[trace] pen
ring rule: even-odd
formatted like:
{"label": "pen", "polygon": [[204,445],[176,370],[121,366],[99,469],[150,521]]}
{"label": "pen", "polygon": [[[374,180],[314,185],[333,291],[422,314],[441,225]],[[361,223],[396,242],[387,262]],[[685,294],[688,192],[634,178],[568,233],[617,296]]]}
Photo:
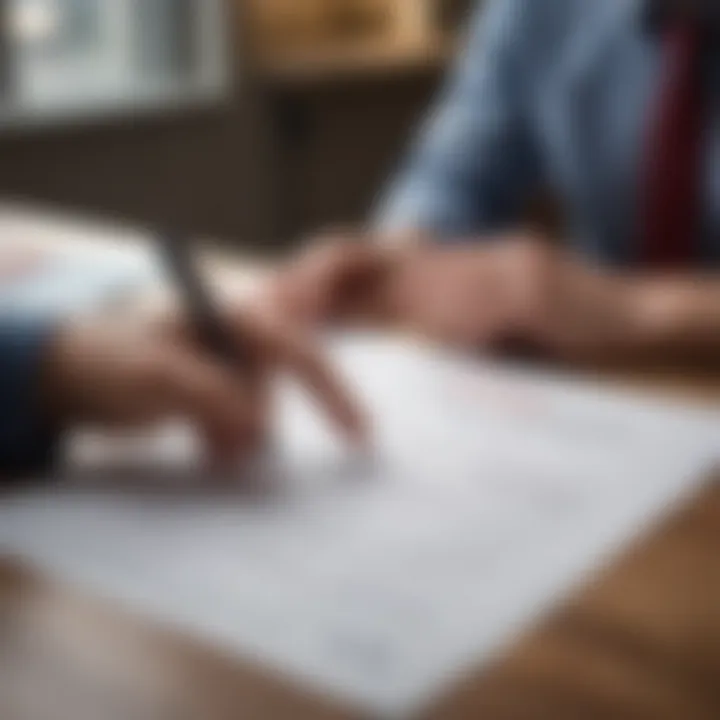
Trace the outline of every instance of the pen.
{"label": "pen", "polygon": [[[159,236],[159,247],[165,268],[176,285],[187,316],[201,346],[218,359],[234,369],[247,375],[254,375],[257,368],[256,357],[250,344],[240,333],[234,331],[206,288],[196,267],[192,252],[192,243],[184,234],[164,233]],[[361,442],[366,442],[361,424],[352,420],[353,433],[358,436],[362,435]]]}
{"label": "pen", "polygon": [[240,335],[232,330],[204,284],[194,262],[190,239],[180,234],[165,233],[159,236],[159,248],[164,265],[175,284],[188,317],[201,345],[217,358],[243,372],[251,372],[253,368],[253,354]]}

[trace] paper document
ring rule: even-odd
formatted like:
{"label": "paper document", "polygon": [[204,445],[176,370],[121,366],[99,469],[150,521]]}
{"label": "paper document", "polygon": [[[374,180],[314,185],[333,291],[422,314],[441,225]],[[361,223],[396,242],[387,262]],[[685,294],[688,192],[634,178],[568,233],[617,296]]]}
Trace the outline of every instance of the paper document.
{"label": "paper document", "polygon": [[[113,252],[103,249],[78,251],[73,249],[53,248],[37,252],[38,258],[32,270],[16,278],[0,276],[0,307],[2,313],[14,317],[50,319],[63,319],[72,314],[95,310],[134,296],[141,290],[158,284],[163,276],[157,262],[151,253]],[[4,254],[0,252],[0,269],[3,264]]]}
{"label": "paper document", "polygon": [[[274,455],[264,467],[268,492],[207,488],[143,488],[143,479],[117,472],[115,488],[47,488],[6,498],[0,510],[0,547],[100,595],[111,597],[242,655],[258,659],[296,679],[383,716],[402,715],[420,708],[463,673],[480,666],[608,559],[699,487],[720,456],[720,413],[653,403],[579,383],[485,362],[470,361],[406,342],[370,336],[350,336],[333,342],[332,353],[375,419],[376,450],[372,458],[349,453],[303,394],[289,383],[280,394],[280,426]],[[155,440],[133,459],[190,460],[191,448],[180,429]],[[92,463],[93,445],[78,438],[78,451]],[[114,461],[121,463],[131,449],[117,445]]]}
{"label": "paper document", "polygon": [[1,201],[0,207],[0,312],[13,317],[67,320],[68,315],[81,314],[114,305],[134,296],[140,291],[155,287],[165,279],[163,269],[146,234],[113,222],[95,222],[88,218],[52,211],[38,207]]}

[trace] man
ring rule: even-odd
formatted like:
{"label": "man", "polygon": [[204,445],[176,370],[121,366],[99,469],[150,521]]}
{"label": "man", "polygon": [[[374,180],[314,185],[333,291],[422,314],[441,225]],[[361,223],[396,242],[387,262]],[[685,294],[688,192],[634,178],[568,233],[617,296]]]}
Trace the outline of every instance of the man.
{"label": "man", "polygon": [[192,330],[178,317],[131,316],[123,320],[106,318],[51,327],[0,316],[0,475],[6,478],[47,469],[54,457],[62,432],[79,424],[114,427],[136,427],[175,417],[184,417],[194,422],[204,434],[212,458],[219,463],[233,462],[256,445],[266,428],[265,386],[268,374],[280,365],[299,376],[352,439],[359,439],[363,431],[361,416],[329,368],[304,338],[269,320],[247,314],[233,319],[234,328],[243,342],[256,350],[258,371],[252,377],[238,373],[211,358],[194,342]]}
{"label": "man", "polygon": [[[720,357],[720,8],[717,1],[577,0],[485,0],[471,19],[467,48],[380,209],[371,244],[364,238],[326,243],[291,265],[278,281],[278,299],[287,311],[314,320],[346,320],[351,317],[403,323],[435,338],[462,346],[487,347],[516,343],[565,359],[594,361],[691,354]],[[570,226],[569,248],[520,229],[527,201],[542,187],[550,187],[562,204]]]}

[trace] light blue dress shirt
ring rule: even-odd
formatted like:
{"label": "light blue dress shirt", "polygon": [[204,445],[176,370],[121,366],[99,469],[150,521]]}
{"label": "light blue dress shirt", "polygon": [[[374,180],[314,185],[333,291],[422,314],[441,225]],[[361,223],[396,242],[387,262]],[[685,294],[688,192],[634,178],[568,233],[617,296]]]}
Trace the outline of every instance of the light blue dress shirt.
{"label": "light blue dress shirt", "polygon": [[[431,231],[442,238],[462,238],[517,225],[529,198],[542,187],[549,187],[565,206],[573,241],[586,256],[612,265],[632,265],[638,258],[639,232],[638,189],[647,142],[645,136],[663,75],[661,44],[644,22],[644,0],[487,0],[479,6],[470,22],[468,45],[418,136],[408,159],[380,206],[379,223],[383,231],[393,232],[415,228]],[[719,47],[708,57],[710,108],[705,145],[702,232],[690,241],[703,267],[720,267],[720,51]]]}

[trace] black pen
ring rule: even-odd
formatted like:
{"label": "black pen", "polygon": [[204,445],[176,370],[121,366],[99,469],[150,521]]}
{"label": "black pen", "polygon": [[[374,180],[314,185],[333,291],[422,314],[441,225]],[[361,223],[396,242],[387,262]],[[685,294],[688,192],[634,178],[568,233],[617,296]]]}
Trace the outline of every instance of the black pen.
{"label": "black pen", "polygon": [[[210,292],[205,288],[192,256],[192,242],[185,236],[180,234],[166,233],[159,236],[159,246],[165,267],[176,285],[193,331],[201,345],[216,358],[245,375],[254,375],[258,368],[252,346],[238,332],[234,332],[224,315],[213,300]],[[352,422],[360,429],[352,432],[365,443],[364,431],[359,423]]]}
{"label": "black pen", "polygon": [[159,249],[166,269],[177,288],[179,297],[200,344],[215,357],[242,372],[252,372],[254,366],[252,349],[245,343],[239,333],[233,331],[222,312],[214,301],[209,290],[205,287],[192,255],[192,241],[182,234],[165,233],[159,236]]}

